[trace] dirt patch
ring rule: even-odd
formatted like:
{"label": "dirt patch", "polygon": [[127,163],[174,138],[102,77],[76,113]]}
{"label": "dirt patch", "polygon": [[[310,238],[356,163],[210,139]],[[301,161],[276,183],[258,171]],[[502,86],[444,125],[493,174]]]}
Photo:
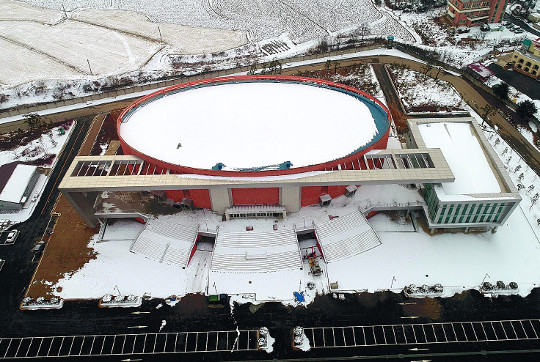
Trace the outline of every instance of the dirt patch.
{"label": "dirt patch", "polygon": [[433,321],[436,321],[441,319],[443,308],[439,300],[434,298],[426,298],[422,299],[415,299],[410,302],[415,304],[407,304],[403,306],[403,311],[406,316],[417,316],[429,319]]}
{"label": "dirt patch", "polygon": [[88,245],[90,238],[99,231],[98,229],[89,228],[79,216],[64,197],[60,196],[57,204],[55,208],[55,212],[60,213],[54,228],[54,233],[50,235],[48,243],[39,266],[34,276],[34,280],[31,285],[28,291],[28,295],[34,298],[50,295],[53,291],[52,287],[57,281],[63,277],[65,273],[70,274],[80,269],[89,261],[96,257],[95,252]]}
{"label": "dirt patch", "polygon": [[[42,296],[46,297],[54,292],[53,287],[64,275],[73,273],[81,268],[89,261],[96,258],[94,250],[88,246],[91,237],[98,232],[98,228],[89,228],[79,215],[61,194],[52,212],[59,214],[52,234],[47,235],[47,244],[39,265],[28,289],[27,295],[36,298]],[[77,154],[87,156],[102,126],[103,116],[97,116],[94,120],[87,134],[87,138]]]}
{"label": "dirt patch", "polygon": [[103,154],[104,151],[111,142],[112,141],[119,141],[119,139],[116,128],[116,121],[119,115],[124,109],[118,109],[120,110],[115,110],[108,114],[107,114],[94,143],[91,152],[90,150],[90,155],[98,155]]}

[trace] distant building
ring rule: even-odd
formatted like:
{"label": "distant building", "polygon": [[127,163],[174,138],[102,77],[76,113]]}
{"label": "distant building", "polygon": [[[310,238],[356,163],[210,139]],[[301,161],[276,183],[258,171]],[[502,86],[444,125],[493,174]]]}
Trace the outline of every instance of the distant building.
{"label": "distant building", "polygon": [[39,177],[38,170],[36,166],[22,164],[15,162],[3,165],[0,168],[0,212],[4,210],[21,210],[31,193]]}
{"label": "distant building", "polygon": [[540,37],[534,41],[527,39],[524,40],[520,49],[514,51],[512,55],[513,69],[514,69],[537,80],[539,79],[540,57]]}
{"label": "distant building", "polygon": [[455,26],[478,26],[487,23],[500,23],[504,15],[508,0],[447,0],[447,14]]}
{"label": "distant building", "polygon": [[494,72],[482,64],[477,62],[478,63],[473,63],[468,65],[467,68],[467,72],[477,79],[482,80],[480,81],[484,82],[489,78],[494,75]]}

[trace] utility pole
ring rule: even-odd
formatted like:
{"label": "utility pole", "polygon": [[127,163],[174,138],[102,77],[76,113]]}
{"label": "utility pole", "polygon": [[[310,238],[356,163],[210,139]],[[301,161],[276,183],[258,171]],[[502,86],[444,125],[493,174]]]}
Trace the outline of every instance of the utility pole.
{"label": "utility pole", "polygon": [[90,64],[89,59],[87,59],[88,67],[89,65],[90,74],[93,75],[93,74]]}

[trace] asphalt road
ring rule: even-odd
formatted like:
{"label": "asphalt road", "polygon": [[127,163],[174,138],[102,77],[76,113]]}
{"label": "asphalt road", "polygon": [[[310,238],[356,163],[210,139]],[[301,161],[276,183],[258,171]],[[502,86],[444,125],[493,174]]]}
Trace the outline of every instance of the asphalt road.
{"label": "asphalt road", "polygon": [[540,82],[534,79],[516,71],[512,70],[506,70],[502,67],[495,63],[493,63],[488,66],[494,73],[495,71],[496,76],[521,92],[526,94],[532,99],[540,99]]}
{"label": "asphalt road", "polygon": [[65,151],[60,155],[57,165],[52,173],[34,213],[28,221],[15,226],[20,232],[15,244],[0,246],[0,258],[7,260],[0,274],[0,318],[3,332],[17,327],[12,325],[14,316],[19,313],[18,307],[25,293],[26,288],[33,274],[37,264],[32,262],[33,256],[32,249],[36,242],[40,240],[47,226],[52,209],[59,193],[57,186],[67,168],[72,161],[85,136],[92,118],[79,118],[65,147]]}
{"label": "asphalt road", "polygon": [[514,24],[518,25],[519,26],[526,31],[529,32],[534,35],[539,36],[540,36],[540,31],[537,30],[533,28],[523,21],[523,20],[516,17],[512,15],[509,15],[506,19]]}

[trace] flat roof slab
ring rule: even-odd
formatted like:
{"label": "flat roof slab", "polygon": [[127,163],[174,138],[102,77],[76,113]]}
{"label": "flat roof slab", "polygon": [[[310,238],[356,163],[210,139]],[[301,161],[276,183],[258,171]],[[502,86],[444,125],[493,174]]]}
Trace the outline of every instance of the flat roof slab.
{"label": "flat roof slab", "polygon": [[354,152],[371,141],[377,135],[377,126],[369,109],[361,100],[342,92],[307,84],[279,82],[244,82],[205,86],[167,95],[137,108],[120,127],[120,135],[128,145],[149,156],[173,164],[208,169],[220,162],[225,164],[227,170],[263,167],[291,161],[294,167],[308,166],[343,157]]}

